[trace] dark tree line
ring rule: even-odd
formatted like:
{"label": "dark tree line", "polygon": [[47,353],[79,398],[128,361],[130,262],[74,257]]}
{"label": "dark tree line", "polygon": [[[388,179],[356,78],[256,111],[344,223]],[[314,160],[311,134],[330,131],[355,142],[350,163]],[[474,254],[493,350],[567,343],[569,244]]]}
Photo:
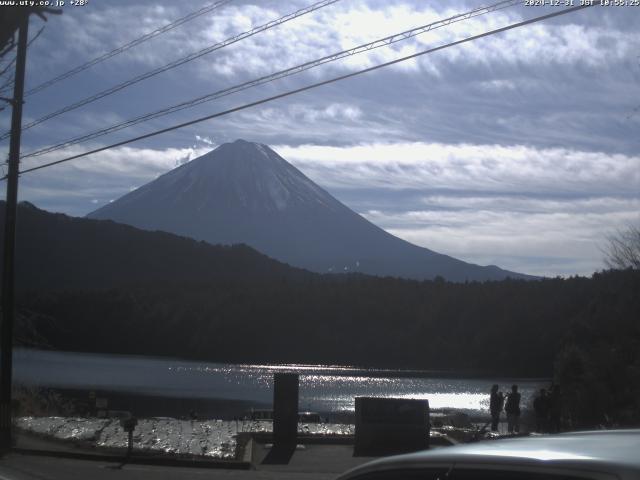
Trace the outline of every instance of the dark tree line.
{"label": "dark tree line", "polygon": [[359,275],[319,275],[296,269],[274,261],[245,246],[219,247],[159,232],[147,232],[111,222],[72,218],[48,213],[24,204],[19,211],[17,259],[20,321],[16,333],[20,343],[64,350],[174,356],[224,362],[275,362],[335,364],[448,371],[455,375],[535,376],[553,377],[563,388],[565,417],[571,427],[638,423],[640,391],[640,270],[608,271],[586,278],[450,283],[440,279],[424,282]]}
{"label": "dark tree line", "polygon": [[24,294],[20,302],[36,331],[58,349],[180,356],[218,361],[251,362],[299,362],[411,368],[520,376],[551,376],[557,354],[567,355],[578,347],[591,359],[600,345],[632,352],[628,345],[640,339],[638,330],[640,273],[632,270],[599,274],[590,279],[581,278],[544,280],[536,282],[512,281],[460,284],[432,281],[421,282],[354,276],[295,279],[221,281],[204,284],[193,283],[151,284],[124,289],[47,291]]}
{"label": "dark tree line", "polygon": [[563,343],[555,358],[555,380],[563,386],[566,428],[586,428],[596,426],[640,426],[640,270],[629,269],[624,271],[610,272],[595,275],[592,281],[598,285],[584,309],[584,313],[575,319],[564,334]]}

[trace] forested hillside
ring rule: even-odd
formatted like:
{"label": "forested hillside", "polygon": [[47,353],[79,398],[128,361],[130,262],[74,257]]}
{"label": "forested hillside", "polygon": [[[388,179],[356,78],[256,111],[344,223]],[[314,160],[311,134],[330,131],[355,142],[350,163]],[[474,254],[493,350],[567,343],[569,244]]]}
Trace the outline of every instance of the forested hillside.
{"label": "forested hillside", "polygon": [[458,284],[434,281],[417,282],[359,276],[337,277],[315,277],[292,281],[283,277],[269,282],[251,279],[197,283],[172,282],[137,288],[82,291],[77,290],[26,294],[21,297],[22,308],[36,313],[37,328],[57,349],[167,355],[235,362],[256,361],[361,365],[383,367],[404,367],[510,375],[551,376],[556,354],[570,344],[590,345],[590,334],[600,343],[615,343],[619,334],[628,342],[638,336],[640,275],[637,271],[603,273],[591,279],[583,278]]}
{"label": "forested hillside", "polygon": [[399,367],[447,371],[457,375],[479,374],[493,376],[554,376],[562,386],[574,426],[621,422],[628,425],[640,420],[640,270],[608,271],[584,278],[452,283],[441,280],[415,281],[359,275],[320,275],[292,268],[263,256],[248,247],[218,247],[162,233],[141,231],[109,222],[54,215],[23,205],[20,212],[18,264],[20,321],[16,333],[20,343],[66,350],[174,356],[225,362],[270,362],[343,364],[389,368]]}
{"label": "forested hillside", "polygon": [[[295,278],[306,275],[305,271],[293,268],[271,259],[244,245],[224,246],[210,244],[162,232],[150,232],[104,220],[92,220],[45,212],[28,203],[20,203],[18,210],[16,260],[16,282],[18,290],[36,290],[82,288],[109,288],[154,283],[206,282],[214,279],[259,278],[270,279],[280,276]],[[4,202],[0,202],[0,222],[4,219]]]}

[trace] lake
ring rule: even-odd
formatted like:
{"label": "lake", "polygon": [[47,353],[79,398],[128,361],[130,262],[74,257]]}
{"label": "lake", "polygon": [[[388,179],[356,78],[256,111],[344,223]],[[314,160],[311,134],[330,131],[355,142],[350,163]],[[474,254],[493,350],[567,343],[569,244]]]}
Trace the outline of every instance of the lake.
{"label": "lake", "polygon": [[428,399],[431,408],[454,408],[475,415],[487,412],[491,384],[498,383],[502,391],[507,391],[513,383],[518,384],[522,395],[522,406],[526,410],[537,390],[549,384],[546,379],[478,378],[446,378],[419,371],[363,369],[339,366],[311,365],[289,365],[229,364],[189,361],[178,359],[50,351],[16,348],[14,352],[14,382],[28,386],[118,392],[163,397],[240,401],[258,406],[270,404],[272,397],[272,380],[274,371],[296,372],[300,374],[300,409],[332,414],[348,414],[354,410],[354,396],[394,397],[418,399]]}

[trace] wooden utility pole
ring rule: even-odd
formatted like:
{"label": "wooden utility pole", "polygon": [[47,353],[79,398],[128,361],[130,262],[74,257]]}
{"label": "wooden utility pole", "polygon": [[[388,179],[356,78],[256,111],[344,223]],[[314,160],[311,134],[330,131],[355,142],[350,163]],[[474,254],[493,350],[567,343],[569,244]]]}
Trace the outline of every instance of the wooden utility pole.
{"label": "wooden utility pole", "polygon": [[20,19],[14,84],[14,92],[12,102],[12,115],[5,212],[3,265],[2,280],[2,292],[1,301],[2,313],[0,329],[0,451],[5,452],[12,447],[12,373],[13,331],[15,316],[15,274],[14,269],[17,199],[23,98],[25,73],[29,13],[25,12]]}

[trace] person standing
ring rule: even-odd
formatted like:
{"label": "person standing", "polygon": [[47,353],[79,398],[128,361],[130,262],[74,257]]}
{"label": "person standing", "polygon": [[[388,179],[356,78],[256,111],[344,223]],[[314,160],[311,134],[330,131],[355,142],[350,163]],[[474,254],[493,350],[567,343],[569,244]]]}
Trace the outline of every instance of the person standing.
{"label": "person standing", "polygon": [[491,431],[497,431],[499,423],[500,415],[504,405],[504,397],[502,393],[498,390],[499,386],[495,384],[491,387],[490,400],[491,427]]}
{"label": "person standing", "polygon": [[505,407],[505,412],[507,413],[508,433],[519,433],[520,402],[521,396],[518,390],[518,385],[512,385],[512,391],[507,396]]}

